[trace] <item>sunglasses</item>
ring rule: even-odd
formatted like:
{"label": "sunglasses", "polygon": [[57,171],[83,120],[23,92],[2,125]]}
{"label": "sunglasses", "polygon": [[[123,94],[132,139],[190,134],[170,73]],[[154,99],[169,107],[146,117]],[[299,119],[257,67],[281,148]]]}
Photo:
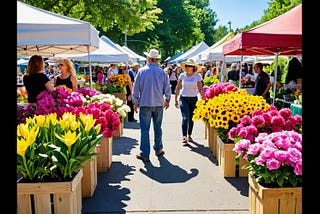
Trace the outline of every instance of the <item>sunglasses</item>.
{"label": "sunglasses", "polygon": [[59,64],[58,66],[63,66],[63,64]]}
{"label": "sunglasses", "polygon": [[189,65],[185,65],[186,69],[188,67],[193,67],[195,66]]}

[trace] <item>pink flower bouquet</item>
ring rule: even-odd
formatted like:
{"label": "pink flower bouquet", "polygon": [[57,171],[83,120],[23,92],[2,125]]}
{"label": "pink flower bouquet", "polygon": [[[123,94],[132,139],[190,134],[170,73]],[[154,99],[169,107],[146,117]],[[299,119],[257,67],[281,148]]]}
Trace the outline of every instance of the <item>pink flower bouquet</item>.
{"label": "pink flower bouquet", "polygon": [[285,131],[274,132],[269,134],[267,133],[260,133],[255,139],[253,144],[251,140],[246,139],[242,139],[237,142],[233,150],[240,156],[248,162],[242,167],[247,170],[256,178],[257,182],[263,186],[271,188],[284,187],[298,187],[302,186],[302,135],[294,130],[289,131],[283,130]]}

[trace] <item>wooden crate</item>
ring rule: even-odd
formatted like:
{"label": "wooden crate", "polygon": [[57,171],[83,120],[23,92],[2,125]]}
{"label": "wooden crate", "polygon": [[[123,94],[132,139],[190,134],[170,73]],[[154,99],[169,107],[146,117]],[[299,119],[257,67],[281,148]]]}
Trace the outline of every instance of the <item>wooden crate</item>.
{"label": "wooden crate", "polygon": [[81,184],[82,192],[82,198],[92,197],[96,188],[97,184],[97,156],[94,156],[93,159],[94,160],[88,161],[82,164],[83,168],[83,176]]}
{"label": "wooden crate", "polygon": [[114,132],[113,137],[113,138],[117,138],[115,139],[120,138],[123,136],[124,122],[121,122],[120,127],[119,129]]}
{"label": "wooden crate", "polygon": [[118,92],[120,93],[112,93],[112,95],[113,95],[117,98],[121,99],[125,105],[126,103],[127,105],[126,97],[126,93],[122,92]]}
{"label": "wooden crate", "polygon": [[208,123],[205,123],[205,127],[204,132],[205,130],[204,135],[204,139],[207,139],[208,137],[208,127],[209,127]]}
{"label": "wooden crate", "polygon": [[17,214],[67,214],[65,213],[82,214],[81,182],[83,174],[82,168],[75,177],[69,182],[49,182],[27,183],[17,183]]}
{"label": "wooden crate", "polygon": [[217,157],[217,130],[215,128],[208,125],[207,127],[208,139],[207,137],[208,146],[214,157]]}
{"label": "wooden crate", "polygon": [[268,188],[264,187],[257,183],[254,177],[250,173],[248,177],[249,187],[249,213],[252,214],[302,214],[302,187],[282,188]]}
{"label": "wooden crate", "polygon": [[238,168],[238,172],[237,174],[236,152],[232,151],[234,147],[234,143],[224,143],[218,135],[217,136],[217,157],[218,163],[222,173],[224,177],[247,177],[248,175],[248,170],[244,169],[242,169],[242,166],[246,163],[241,157],[240,159]]}
{"label": "wooden crate", "polygon": [[[127,93],[121,92],[117,93],[112,93],[112,95],[113,95],[117,98],[121,99],[125,105],[126,103],[127,105],[126,94]],[[127,122],[128,120],[128,115],[127,115],[124,120],[125,121]]]}
{"label": "wooden crate", "polygon": [[97,158],[97,172],[106,172],[110,169],[112,161],[112,148],[113,138],[106,138],[104,136],[97,147],[97,153],[98,151]]}

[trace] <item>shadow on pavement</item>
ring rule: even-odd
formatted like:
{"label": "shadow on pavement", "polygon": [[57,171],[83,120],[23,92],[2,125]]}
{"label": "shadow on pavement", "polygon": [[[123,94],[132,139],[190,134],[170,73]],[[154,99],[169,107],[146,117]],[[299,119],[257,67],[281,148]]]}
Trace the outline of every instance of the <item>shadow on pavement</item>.
{"label": "shadow on pavement", "polygon": [[249,187],[248,181],[248,177],[237,177],[235,178],[225,178],[226,180],[227,181],[239,191],[241,195],[245,195],[244,196],[248,197],[248,185]]}
{"label": "shadow on pavement", "polygon": [[113,150],[113,155],[118,155],[122,154],[126,155],[130,155],[130,151],[134,148],[138,146],[138,140],[133,138],[125,137],[124,136],[120,138],[113,139],[113,146],[112,144]]}
{"label": "shadow on pavement", "polygon": [[130,201],[130,197],[127,196],[130,194],[130,189],[121,187],[120,182],[131,180],[126,178],[126,176],[134,174],[131,172],[134,171],[136,167],[132,166],[124,165],[120,162],[113,162],[108,172],[102,173],[98,173],[97,184],[96,190],[91,198],[82,198],[82,214],[101,213],[125,213],[124,207],[128,206],[121,201]]}
{"label": "shadow on pavement", "polygon": [[[218,162],[208,147],[198,143],[195,141],[191,142],[190,142],[184,145],[185,146],[189,147],[192,152],[195,152],[203,156],[208,158],[212,163],[218,166]],[[196,146],[197,147],[195,147],[189,144],[192,144]]]}
{"label": "shadow on pavement", "polygon": [[133,129],[140,129],[140,124],[137,122],[124,122],[124,128]]}
{"label": "shadow on pavement", "polygon": [[176,165],[171,164],[164,156],[162,156],[158,158],[160,163],[160,167],[156,167],[150,162],[146,162],[144,163],[145,167],[145,169],[140,169],[140,172],[145,175],[154,180],[160,183],[183,183],[187,181],[192,178],[197,176],[199,172],[197,169],[190,169],[191,173],[189,173],[184,169]]}

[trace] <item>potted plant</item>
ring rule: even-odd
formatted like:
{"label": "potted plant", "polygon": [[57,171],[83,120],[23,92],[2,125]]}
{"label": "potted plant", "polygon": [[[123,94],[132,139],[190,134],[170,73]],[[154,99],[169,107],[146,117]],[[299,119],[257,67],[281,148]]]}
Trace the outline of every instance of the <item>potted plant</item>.
{"label": "potted plant", "polygon": [[259,109],[254,111],[249,115],[244,115],[240,120],[236,127],[232,127],[227,134],[228,138],[236,143],[241,139],[245,139],[249,140],[253,143],[259,133],[269,133],[276,132],[284,130],[294,130],[302,134],[302,116],[298,115],[292,115],[291,109],[287,108],[283,108],[279,110],[274,106],[272,104],[265,112]]}
{"label": "potted plant", "polygon": [[[204,97],[205,103],[210,99],[221,94],[227,93],[231,91],[238,91],[238,88],[232,84],[228,82],[219,82],[219,81],[216,76],[209,76],[211,77],[206,77],[204,80],[204,84],[205,84],[203,88],[204,92]],[[208,136],[207,138],[210,151],[211,151],[216,158],[217,155],[217,142],[216,144],[217,136],[217,131],[215,127],[211,126],[208,122],[208,120],[204,118],[203,121],[205,122],[206,126],[206,132]]]}
{"label": "potted plant", "polygon": [[[118,138],[122,136],[123,132],[123,123],[126,116],[130,109],[128,105],[124,104],[122,100],[110,94],[103,94],[99,93],[92,96],[85,96],[84,104],[87,108],[91,107],[98,110],[97,108],[104,109],[103,106],[109,105],[112,111],[119,115],[120,121],[115,118],[109,121],[111,123],[115,123],[119,128],[113,132],[113,135],[107,135],[105,134],[98,148],[97,165],[97,172],[107,172],[111,166],[112,160],[112,137]],[[106,126],[109,127],[111,126]]]}
{"label": "potted plant", "polygon": [[267,213],[294,214],[302,213],[302,135],[294,130],[285,130],[281,131],[269,133],[264,132],[260,133],[255,137],[254,142],[247,139],[240,139],[235,145],[234,151],[248,162],[243,166],[249,170],[249,189],[250,213],[265,214]]}
{"label": "potted plant", "polygon": [[[248,114],[255,110],[260,109],[264,111],[270,106],[263,97],[259,96],[255,96],[247,93],[245,89],[241,89],[236,91],[230,91],[226,93],[219,94],[219,95],[205,101],[198,101],[196,109],[194,111],[193,120],[203,120],[207,121],[209,125],[216,128],[218,134],[217,143],[217,158],[221,169],[223,173],[224,177],[236,177],[236,154],[232,150],[234,145],[233,141],[228,139],[227,134],[231,128],[236,126],[239,122],[241,117]],[[247,174],[245,172],[241,172],[241,176]],[[239,172],[241,169],[241,164],[239,167]]]}
{"label": "potted plant", "polygon": [[[77,213],[81,210],[81,189],[82,167],[83,163],[90,160],[96,155],[95,149],[103,136],[100,132],[101,127],[100,124],[95,124],[96,121],[91,114],[84,114],[80,113],[78,116],[70,112],[66,112],[59,118],[56,113],[51,113],[47,115],[36,115],[31,118],[27,118],[25,123],[20,123],[17,127],[17,171],[22,177],[17,184],[18,194],[17,201],[19,214],[31,209],[44,209],[43,212],[50,212],[51,206],[45,203],[50,202],[50,195],[53,194],[54,200],[54,209],[70,213],[70,212]],[[31,200],[33,196],[38,200]],[[65,189],[60,187],[65,185]]]}

